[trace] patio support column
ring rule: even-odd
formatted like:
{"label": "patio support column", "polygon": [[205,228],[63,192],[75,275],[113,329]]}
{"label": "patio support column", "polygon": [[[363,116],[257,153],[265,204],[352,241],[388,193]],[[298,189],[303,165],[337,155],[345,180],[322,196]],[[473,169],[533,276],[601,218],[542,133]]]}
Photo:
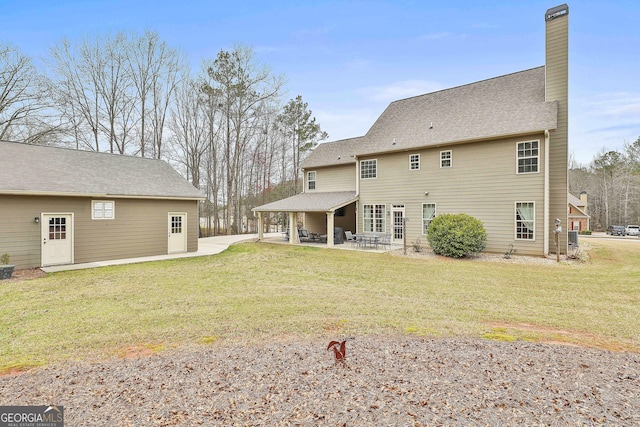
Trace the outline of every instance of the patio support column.
{"label": "patio support column", "polygon": [[259,241],[263,240],[263,230],[264,226],[263,221],[263,214],[262,212],[258,212],[258,239]]}
{"label": "patio support column", "polygon": [[297,220],[297,216],[296,212],[289,212],[289,242],[290,244],[294,244],[299,243],[298,236]]}
{"label": "patio support column", "polygon": [[327,211],[327,246],[330,247],[334,246],[334,213],[333,211],[329,211],[328,213]]}

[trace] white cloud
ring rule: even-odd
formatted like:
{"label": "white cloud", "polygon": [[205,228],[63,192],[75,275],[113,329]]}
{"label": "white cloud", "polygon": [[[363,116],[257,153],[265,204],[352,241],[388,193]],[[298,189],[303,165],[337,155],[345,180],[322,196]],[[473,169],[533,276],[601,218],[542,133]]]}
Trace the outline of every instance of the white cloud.
{"label": "white cloud", "polygon": [[366,87],[358,90],[365,98],[375,102],[384,102],[388,103],[397,100],[432,92],[445,88],[441,83],[425,80],[406,80],[391,83],[386,85]]}
{"label": "white cloud", "polygon": [[433,33],[425,34],[419,37],[420,40],[436,40],[449,37],[453,37],[455,34],[450,32],[436,32],[438,33]]}
{"label": "white cloud", "polygon": [[382,111],[378,111],[373,108],[350,108],[326,110],[327,109],[319,109],[314,111],[314,115],[324,131],[328,132],[329,136],[328,141],[333,141],[362,136],[366,133],[380,115]]}

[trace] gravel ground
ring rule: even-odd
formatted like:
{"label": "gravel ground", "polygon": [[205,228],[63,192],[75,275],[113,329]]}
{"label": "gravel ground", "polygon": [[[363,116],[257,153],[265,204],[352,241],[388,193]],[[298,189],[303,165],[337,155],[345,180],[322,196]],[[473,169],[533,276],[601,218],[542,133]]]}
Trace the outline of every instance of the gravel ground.
{"label": "gravel ground", "polygon": [[259,344],[238,344],[224,340],[207,347],[184,348],[150,356],[97,362],[71,362],[0,378],[0,401],[2,405],[64,405],[67,426],[199,426],[299,426],[546,425],[599,425],[640,426],[640,355],[557,345],[523,342],[506,343],[479,339],[426,339],[415,337],[368,337],[348,341],[346,364],[336,363],[333,354],[326,351],[327,339],[307,340],[285,339]]}

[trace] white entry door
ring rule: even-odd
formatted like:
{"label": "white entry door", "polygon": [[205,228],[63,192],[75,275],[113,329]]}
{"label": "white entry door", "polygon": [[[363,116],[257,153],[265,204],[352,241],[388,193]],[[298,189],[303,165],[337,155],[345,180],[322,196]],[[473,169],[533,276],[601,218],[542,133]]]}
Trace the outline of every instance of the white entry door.
{"label": "white entry door", "polygon": [[42,244],[42,266],[65,264],[69,264],[73,263],[73,214],[42,214],[42,226],[41,230]]}
{"label": "white entry door", "polygon": [[404,217],[405,209],[404,205],[392,205],[392,238],[394,242],[398,243],[404,241]]}
{"label": "white entry door", "polygon": [[186,213],[169,213],[168,218],[168,253],[173,253],[186,252],[187,248],[187,232]]}

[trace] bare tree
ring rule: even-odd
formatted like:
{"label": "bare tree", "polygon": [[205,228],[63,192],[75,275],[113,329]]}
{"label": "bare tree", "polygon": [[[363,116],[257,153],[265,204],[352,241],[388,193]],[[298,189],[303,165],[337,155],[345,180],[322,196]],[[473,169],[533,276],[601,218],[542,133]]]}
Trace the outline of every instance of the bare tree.
{"label": "bare tree", "polygon": [[51,123],[50,111],[51,105],[45,77],[38,73],[30,58],[20,53],[17,49],[0,44],[0,140],[11,140],[23,142],[37,142],[59,129]]}
{"label": "bare tree", "polygon": [[161,158],[163,145],[164,130],[168,112],[180,78],[184,73],[183,59],[177,50],[171,48],[164,42],[160,40],[158,34],[147,30],[142,37],[133,37],[130,47],[128,62],[133,83],[135,87],[137,111],[139,119],[138,150],[142,157],[150,155],[156,158]]}
{"label": "bare tree", "polygon": [[282,77],[272,75],[270,69],[257,63],[252,51],[249,47],[236,46],[232,52],[220,51],[212,65],[207,71],[211,83],[205,89],[218,98],[223,120],[221,133],[225,174],[226,218],[227,234],[238,230],[238,225],[241,218],[242,181],[248,145],[253,142],[257,134],[260,119],[266,112],[265,103],[278,97],[283,85]]}

